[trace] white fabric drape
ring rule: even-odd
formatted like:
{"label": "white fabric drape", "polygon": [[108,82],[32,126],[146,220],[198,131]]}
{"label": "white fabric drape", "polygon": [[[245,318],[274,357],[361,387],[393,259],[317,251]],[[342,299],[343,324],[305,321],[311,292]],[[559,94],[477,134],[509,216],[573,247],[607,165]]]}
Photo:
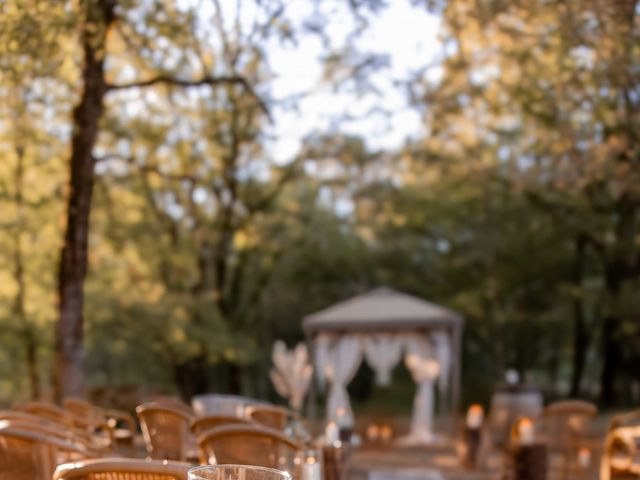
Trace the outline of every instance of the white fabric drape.
{"label": "white fabric drape", "polygon": [[331,340],[331,337],[327,334],[321,334],[315,339],[314,346],[314,363],[317,383],[322,391],[325,387],[325,383],[326,377],[325,373],[328,366],[329,349]]}
{"label": "white fabric drape", "polygon": [[451,336],[444,332],[435,332],[431,336],[435,349],[435,356],[439,363],[440,367],[440,373],[438,379],[438,386],[440,394],[440,399],[444,398],[448,390],[452,356]]}
{"label": "white fabric drape", "polygon": [[362,359],[362,343],[360,337],[353,335],[348,335],[336,339],[333,345],[328,351],[325,375],[330,384],[329,394],[327,404],[327,419],[337,422],[340,427],[348,427],[353,426],[353,415],[348,394],[346,387],[355,375]]}
{"label": "white fabric drape", "polygon": [[407,441],[411,443],[427,443],[433,441],[434,383],[439,373],[439,362],[434,356],[434,349],[428,339],[424,337],[411,336],[406,339],[406,350],[405,363],[418,387],[415,395],[411,423],[410,434]]}
{"label": "white fabric drape", "polygon": [[380,334],[369,337],[370,336],[363,337],[363,342],[365,358],[370,367],[374,370],[375,376],[376,384],[380,386],[388,386],[391,382],[391,373],[394,368],[400,361],[402,355],[403,343],[403,339],[400,335],[386,334]]}

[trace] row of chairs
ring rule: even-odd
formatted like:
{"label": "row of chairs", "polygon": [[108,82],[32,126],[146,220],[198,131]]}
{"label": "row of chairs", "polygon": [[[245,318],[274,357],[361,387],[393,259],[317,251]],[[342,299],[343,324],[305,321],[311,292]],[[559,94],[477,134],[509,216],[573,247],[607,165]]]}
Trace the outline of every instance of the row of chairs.
{"label": "row of chairs", "polygon": [[[83,400],[74,399],[65,401],[62,407],[44,402],[33,402],[17,409],[0,412],[0,479],[9,478],[13,480],[51,480],[55,467],[68,461],[73,464],[61,466],[55,478],[94,478],[102,480],[150,479],[167,480],[180,477],[192,463],[221,463],[254,464],[291,470],[295,468],[298,453],[304,445],[301,436],[293,433],[301,431],[287,429],[288,425],[302,422],[292,412],[280,407],[264,404],[247,406],[242,417],[226,415],[209,415],[197,417],[187,404],[173,400],[167,400],[141,405],[136,410],[148,456],[148,461],[116,458],[124,454],[129,457],[135,456],[134,440],[137,430],[135,418],[125,412],[102,409]],[[98,471],[114,471],[109,475],[96,476]],[[139,473],[151,469],[150,477]],[[167,465],[172,466],[174,473],[167,473]],[[88,462],[78,463],[87,459],[94,459]]]}
{"label": "row of chairs", "polygon": [[302,420],[292,412],[281,407],[261,404],[246,406],[243,417],[227,415],[209,415],[198,417],[185,405],[173,405],[161,402],[140,405],[136,410],[148,453],[151,458],[183,461],[196,459],[203,463],[252,463],[270,467],[277,467],[292,462],[296,454],[303,446],[305,441],[304,428],[286,429],[290,425],[302,425]]}

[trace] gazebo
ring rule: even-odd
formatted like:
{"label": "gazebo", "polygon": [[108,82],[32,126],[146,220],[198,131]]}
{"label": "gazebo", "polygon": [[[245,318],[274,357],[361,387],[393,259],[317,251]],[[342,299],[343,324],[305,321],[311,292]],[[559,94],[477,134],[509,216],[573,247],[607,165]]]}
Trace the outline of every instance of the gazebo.
{"label": "gazebo", "polygon": [[442,405],[454,409],[458,405],[460,386],[461,340],[464,321],[461,315],[451,310],[416,297],[387,288],[378,288],[368,293],[357,296],[305,317],[302,323],[311,349],[318,384],[322,390],[328,383],[327,420],[336,422],[340,426],[351,427],[354,420],[346,387],[355,375],[363,359],[375,371],[377,385],[389,385],[394,367],[403,359],[418,387],[414,403],[410,433],[406,443],[428,443],[433,441],[432,421],[434,405],[434,388],[438,388]]}

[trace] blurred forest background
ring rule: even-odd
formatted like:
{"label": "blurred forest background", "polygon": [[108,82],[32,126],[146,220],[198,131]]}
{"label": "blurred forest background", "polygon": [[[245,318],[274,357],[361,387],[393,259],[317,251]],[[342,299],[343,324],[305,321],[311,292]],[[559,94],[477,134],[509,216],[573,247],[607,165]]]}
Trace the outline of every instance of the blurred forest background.
{"label": "blurred forest background", "polygon": [[[8,0],[0,5],[0,404],[106,386],[138,385],[187,396],[204,390],[272,396],[267,376],[272,342],[282,337],[291,345],[303,339],[301,317],[331,303],[382,284],[458,309],[466,317],[462,392],[467,401],[485,399],[508,368],[515,368],[552,397],[583,396],[609,406],[640,403],[640,7],[632,0],[454,0],[410,3],[410,7],[438,18],[438,58],[415,56],[412,76],[391,79],[421,119],[422,128],[396,148],[374,148],[366,137],[342,131],[339,117],[329,129],[310,132],[290,159],[273,154],[279,108],[294,111],[305,94],[276,93],[272,51],[296,50],[309,37],[323,46],[321,84],[338,94],[386,96],[390,93],[370,80],[386,73],[390,59],[357,46],[373,19],[389,15],[394,3],[380,0],[323,1],[111,0]],[[338,20],[351,27],[343,42],[334,42],[329,31]],[[365,371],[354,385],[362,398],[372,393]],[[292,5],[306,4],[310,15],[291,14]],[[374,104],[363,116],[386,113]]]}

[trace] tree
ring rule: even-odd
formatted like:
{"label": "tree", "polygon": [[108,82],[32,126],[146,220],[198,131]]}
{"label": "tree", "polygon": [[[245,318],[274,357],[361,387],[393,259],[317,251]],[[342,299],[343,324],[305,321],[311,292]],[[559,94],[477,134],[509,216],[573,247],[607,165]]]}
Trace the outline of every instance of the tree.
{"label": "tree", "polygon": [[424,144],[430,156],[453,162],[471,161],[502,164],[508,171],[509,181],[529,198],[532,206],[565,225],[575,247],[574,291],[574,366],[573,393],[578,395],[588,347],[584,311],[585,285],[594,274],[602,278],[605,296],[601,321],[601,399],[607,405],[619,398],[614,389],[624,357],[631,355],[625,333],[638,314],[624,305],[630,305],[626,290],[638,280],[640,252],[636,242],[640,197],[638,193],[638,97],[636,69],[638,54],[637,2],[598,3],[589,1],[504,3],[459,1],[448,2],[443,11],[447,34],[447,50],[442,79],[437,85],[424,84],[423,97],[429,106],[426,116],[431,135]]}
{"label": "tree", "polygon": [[55,219],[61,214],[57,200],[60,193],[58,184],[61,174],[63,147],[55,121],[66,115],[65,107],[57,104],[68,92],[67,87],[70,77],[68,65],[59,61],[60,56],[68,47],[68,43],[56,36],[67,28],[64,6],[57,4],[46,10],[31,2],[7,2],[2,7],[3,20],[0,29],[1,110],[0,144],[3,160],[3,167],[0,177],[0,201],[2,212],[2,265],[11,275],[3,280],[2,303],[6,300],[10,307],[3,314],[3,330],[9,334],[7,349],[14,350],[17,338],[20,349],[17,353],[18,358],[24,357],[26,369],[9,357],[6,361],[9,368],[6,374],[11,376],[17,388],[14,394],[23,398],[21,388],[26,378],[30,397],[37,400],[46,384],[42,380],[41,359],[49,355],[45,341],[49,336],[47,327],[53,319],[53,296],[49,294],[54,281],[51,251],[59,248]]}
{"label": "tree", "polygon": [[84,282],[87,270],[89,226],[92,196],[95,179],[95,161],[94,151],[104,110],[105,97],[109,91],[148,87],[159,84],[169,84],[185,87],[205,85],[238,84],[250,90],[248,82],[239,76],[215,75],[203,70],[197,77],[189,79],[178,78],[164,73],[158,73],[149,78],[120,84],[108,82],[105,68],[109,52],[108,38],[118,21],[123,22],[128,19],[125,11],[116,11],[125,7],[116,0],[83,0],[79,6],[80,42],[82,53],[82,91],[78,102],[73,111],[73,131],[71,144],[69,190],[66,227],[60,261],[59,280],[59,294],[60,316],[56,328],[56,358],[55,375],[56,397],[81,394],[83,387],[83,332]]}

